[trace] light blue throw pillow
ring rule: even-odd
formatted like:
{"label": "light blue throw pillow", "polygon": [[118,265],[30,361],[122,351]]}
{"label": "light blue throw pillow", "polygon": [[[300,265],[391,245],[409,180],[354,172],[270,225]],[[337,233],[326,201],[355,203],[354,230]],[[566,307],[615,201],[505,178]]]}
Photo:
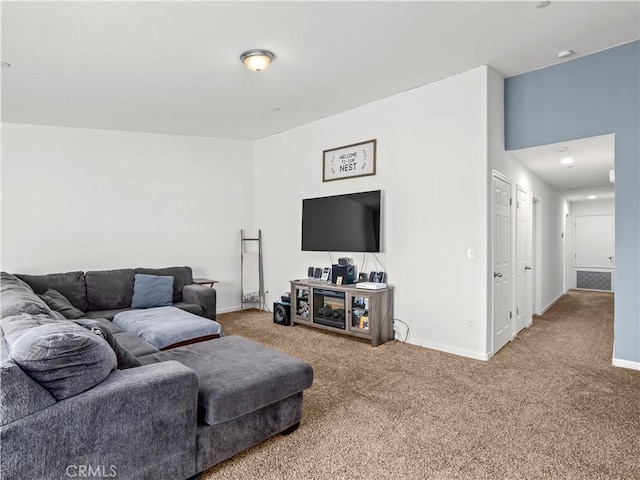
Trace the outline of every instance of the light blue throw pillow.
{"label": "light blue throw pillow", "polygon": [[148,308],[166,306],[171,306],[173,299],[173,292],[174,276],[159,276],[143,274],[136,274],[134,282],[134,290],[131,307],[134,308]]}

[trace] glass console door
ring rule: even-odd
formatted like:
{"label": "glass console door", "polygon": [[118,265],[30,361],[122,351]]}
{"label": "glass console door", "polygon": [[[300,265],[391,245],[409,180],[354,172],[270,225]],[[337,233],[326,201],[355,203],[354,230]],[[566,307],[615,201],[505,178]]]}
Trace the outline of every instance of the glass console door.
{"label": "glass console door", "polygon": [[350,297],[351,301],[350,309],[351,313],[349,326],[351,331],[357,331],[363,333],[369,333],[370,331],[369,311],[370,305],[370,298],[365,296],[357,296],[353,295]]}
{"label": "glass console door", "polygon": [[295,291],[296,292],[295,299],[295,315],[302,318],[302,319],[310,321],[310,310],[309,289],[305,288],[296,288]]}

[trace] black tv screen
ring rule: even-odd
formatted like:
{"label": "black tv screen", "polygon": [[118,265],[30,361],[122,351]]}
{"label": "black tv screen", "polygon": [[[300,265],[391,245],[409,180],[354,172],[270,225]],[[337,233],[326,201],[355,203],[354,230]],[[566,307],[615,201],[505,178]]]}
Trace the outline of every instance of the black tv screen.
{"label": "black tv screen", "polygon": [[380,210],[381,190],[308,199],[303,199],[302,224],[302,251],[365,252],[380,252]]}

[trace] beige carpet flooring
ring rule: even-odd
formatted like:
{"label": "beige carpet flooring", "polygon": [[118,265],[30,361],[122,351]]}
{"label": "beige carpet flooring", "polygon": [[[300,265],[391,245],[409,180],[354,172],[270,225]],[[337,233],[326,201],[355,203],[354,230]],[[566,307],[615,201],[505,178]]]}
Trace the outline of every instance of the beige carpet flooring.
{"label": "beige carpet flooring", "polygon": [[219,320],[228,335],[243,335],[305,360],[314,367],[314,386],[305,392],[303,420],[300,429],[290,436],[276,436],[205,472],[200,479],[504,479],[640,479],[640,372],[611,366],[613,329],[612,325],[613,297],[609,293],[571,291],[487,363],[397,342],[373,348],[364,341],[302,326],[286,327],[275,325],[269,313],[253,311],[220,315]]}

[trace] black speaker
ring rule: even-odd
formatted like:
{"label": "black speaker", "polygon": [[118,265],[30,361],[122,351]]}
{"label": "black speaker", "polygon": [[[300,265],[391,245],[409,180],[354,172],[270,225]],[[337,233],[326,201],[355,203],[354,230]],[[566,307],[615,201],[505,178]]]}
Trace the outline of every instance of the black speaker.
{"label": "black speaker", "polygon": [[288,326],[290,325],[290,304],[281,302],[274,302],[273,320],[276,324]]}
{"label": "black speaker", "polygon": [[342,276],[342,284],[352,284],[356,283],[357,279],[357,270],[356,266],[352,265],[338,265],[334,264],[332,267],[332,283],[336,285],[337,278]]}
{"label": "black speaker", "polygon": [[370,274],[369,278],[369,282],[376,283],[386,283],[386,273],[382,271],[378,272],[372,271]]}
{"label": "black speaker", "polygon": [[313,278],[314,277],[315,267],[308,267],[308,273],[307,277],[309,278]]}

